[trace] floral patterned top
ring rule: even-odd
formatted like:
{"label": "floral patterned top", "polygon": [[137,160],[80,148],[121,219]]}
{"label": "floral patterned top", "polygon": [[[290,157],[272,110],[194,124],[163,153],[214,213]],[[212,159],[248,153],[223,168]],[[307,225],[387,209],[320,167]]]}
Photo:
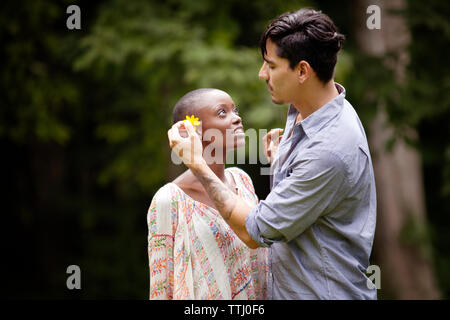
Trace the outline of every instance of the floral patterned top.
{"label": "floral patterned top", "polygon": [[[213,208],[194,200],[173,183],[169,183],[158,190],[153,198],[147,215],[148,229],[148,249],[150,280],[149,299],[265,299],[268,272],[267,257],[268,252],[266,248],[250,249],[239,239],[217,211]],[[239,196],[253,206],[258,202],[251,179],[246,173],[237,167],[226,169],[234,178]]]}

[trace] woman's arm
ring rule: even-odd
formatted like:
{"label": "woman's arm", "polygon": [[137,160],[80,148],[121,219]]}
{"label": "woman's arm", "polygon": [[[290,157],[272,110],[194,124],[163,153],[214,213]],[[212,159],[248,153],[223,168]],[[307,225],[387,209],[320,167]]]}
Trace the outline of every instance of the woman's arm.
{"label": "woman's arm", "polygon": [[149,299],[160,299],[164,300],[173,299],[173,288],[174,284],[173,277],[173,259],[174,233],[172,221],[172,215],[171,210],[176,210],[170,200],[169,188],[159,190],[152,200],[147,216],[148,230],[148,252],[150,280],[150,286]]}

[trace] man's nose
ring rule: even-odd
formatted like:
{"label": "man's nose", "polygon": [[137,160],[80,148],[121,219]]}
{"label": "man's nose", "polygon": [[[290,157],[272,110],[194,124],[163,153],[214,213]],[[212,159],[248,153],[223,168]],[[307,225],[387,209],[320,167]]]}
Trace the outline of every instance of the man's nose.
{"label": "man's nose", "polygon": [[259,78],[266,80],[268,80],[267,66],[267,62],[265,60],[264,62],[260,69],[259,74],[258,73]]}

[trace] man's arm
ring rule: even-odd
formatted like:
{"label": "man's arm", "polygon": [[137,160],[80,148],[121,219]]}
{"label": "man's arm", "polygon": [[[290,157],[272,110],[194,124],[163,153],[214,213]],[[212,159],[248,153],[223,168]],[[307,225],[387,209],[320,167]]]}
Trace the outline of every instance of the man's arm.
{"label": "man's arm", "polygon": [[[202,184],[221,215],[240,239],[250,248],[256,248],[259,246],[250,236],[245,226],[245,221],[249,213],[253,209],[248,204],[232,192],[214,173],[207,164],[202,155],[201,142],[199,138],[196,134],[190,122],[177,122],[168,132],[170,146],[190,169]],[[188,137],[184,138],[180,136],[178,129],[184,126],[188,133]]]}
{"label": "man's arm", "polygon": [[244,201],[230,190],[214,173],[207,165],[205,162],[191,167],[190,169],[202,184],[210,197],[213,201],[217,209],[225,220],[240,239],[250,248],[257,248],[258,244],[249,235],[245,226],[245,221],[252,208]]}

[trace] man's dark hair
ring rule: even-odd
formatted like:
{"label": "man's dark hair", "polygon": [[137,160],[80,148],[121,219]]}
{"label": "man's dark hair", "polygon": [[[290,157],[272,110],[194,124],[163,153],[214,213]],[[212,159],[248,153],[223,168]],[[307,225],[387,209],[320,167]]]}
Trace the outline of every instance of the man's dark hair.
{"label": "man's dark hair", "polygon": [[204,94],[219,89],[209,88],[201,88],[189,92],[179,99],[175,106],[173,110],[173,124],[179,121],[186,119],[186,115],[190,116],[195,114],[195,109],[198,105],[201,98]]}
{"label": "man's dark hair", "polygon": [[331,19],[326,15],[319,11],[308,9],[302,9],[297,11],[284,13],[271,22],[263,34],[260,42],[261,52],[264,58],[266,51],[266,43],[269,38],[277,45],[277,56],[288,59],[290,63],[290,68],[294,69],[300,61],[304,60],[309,63],[314,70],[320,80],[325,83],[332,79],[334,74],[334,70],[337,60],[337,54],[342,46],[345,36],[337,32],[337,28]]}

